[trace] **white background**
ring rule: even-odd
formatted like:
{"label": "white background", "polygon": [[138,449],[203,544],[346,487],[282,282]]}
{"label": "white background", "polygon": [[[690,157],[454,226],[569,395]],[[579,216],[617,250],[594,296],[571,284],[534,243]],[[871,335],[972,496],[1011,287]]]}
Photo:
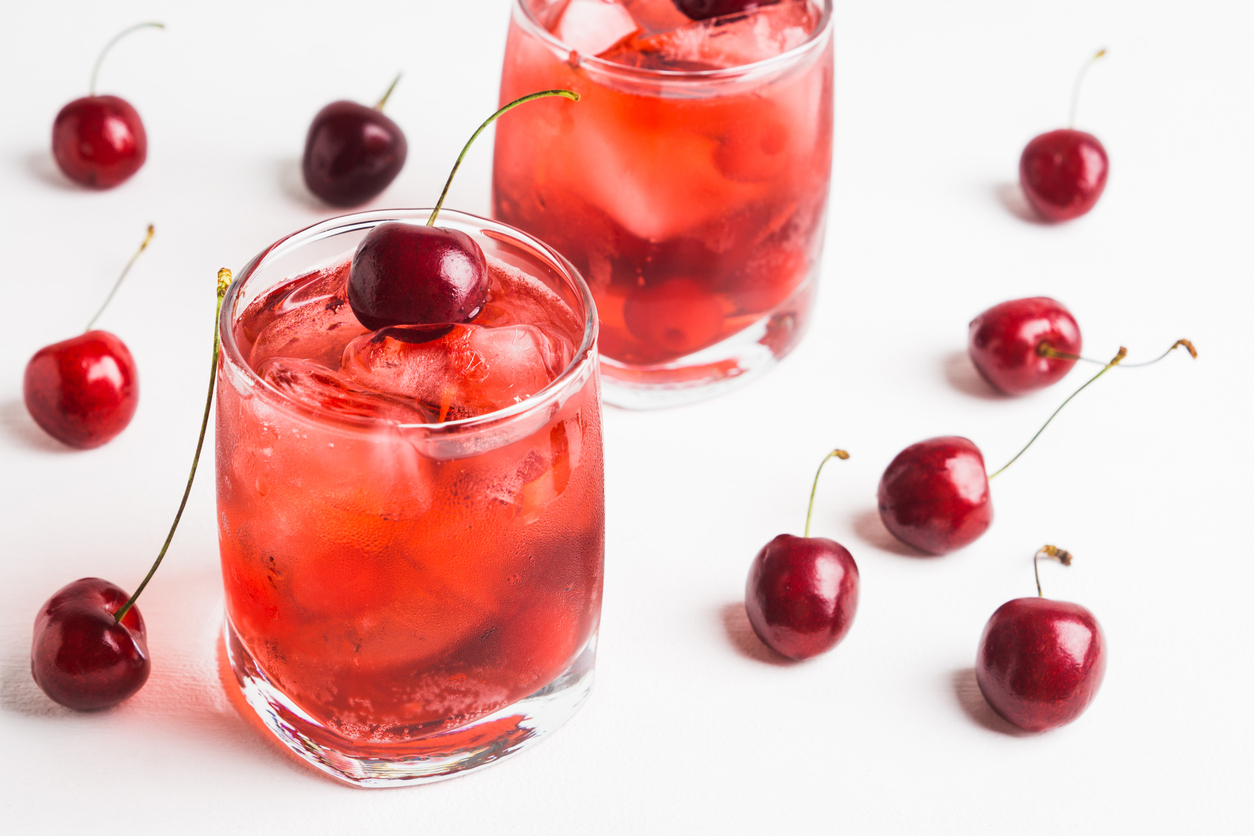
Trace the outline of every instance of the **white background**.
{"label": "white background", "polygon": [[[0,218],[4,247],[0,390],[0,813],[6,833],[457,833],[1254,833],[1251,588],[1251,269],[1254,12],[1242,0],[1060,0],[1047,4],[990,0],[841,2],[837,9],[837,137],[829,236],[814,327],[798,350],[767,378],[715,401],[653,414],[606,410],[608,556],[598,684],[580,715],[534,750],[478,774],[424,788],[359,792],[312,773],[262,737],[224,695],[216,648],[221,612],[211,476],[203,471],[167,561],[142,601],[155,666],[148,687],[118,709],[84,716],[51,705],[28,677],[30,626],[40,604],[66,581],[95,574],[132,588],[155,555],[179,500],[202,406],[217,268],[236,268],[274,239],[332,214],[302,191],[297,165],[309,119],[326,102],[346,97],[373,104],[398,69],[406,72],[387,109],[409,136],[407,168],[372,207],[431,205],[462,142],[495,105],[509,1],[74,3],[7,3],[0,15]],[[882,469],[903,446],[934,435],[965,434],[999,467],[1081,379],[1017,400],[994,397],[965,359],[967,320],[995,302],[1040,293],[1065,301],[1081,323],[1087,354],[1147,359],[1185,335],[1201,349],[1198,362],[1179,352],[1152,369],[1111,373],[1082,395],[993,489],[996,523],[977,544],[938,560],[916,557],[887,536],[873,510]],[[1073,567],[1042,566],[1046,594],[1089,606],[1109,638],[1109,669],[1098,699],[1074,725],[1038,736],[1016,735],[984,706],[970,671],[985,619],[1005,600],[1034,593],[1030,555],[1047,541],[1075,552]],[[780,664],[757,645],[742,614],[743,581],[754,553],[779,532],[800,533],[814,467],[833,445],[853,454],[824,471],[812,533],[845,543],[862,567],[862,602],[851,634],[834,652],[804,664]],[[41,435],[21,405],[21,371],[34,350],[82,330],[150,221],[158,234],[100,324],[128,342],[142,374],[142,404],[129,430],[101,450],[74,453]],[[83,94],[98,47],[127,24],[162,19],[169,29],[133,34],[104,63],[100,91],[124,94],[143,114],[151,144],[147,165],[121,189],[91,194],[63,181],[48,155],[50,124],[61,105]],[[1026,220],[1016,185],[1018,154],[1031,135],[1065,124],[1074,72],[1101,45],[1111,54],[1088,74],[1077,125],[1100,136],[1112,158],[1108,190],[1091,215],[1061,227]],[[450,197],[451,207],[487,213],[492,145],[486,138],[471,154]]]}

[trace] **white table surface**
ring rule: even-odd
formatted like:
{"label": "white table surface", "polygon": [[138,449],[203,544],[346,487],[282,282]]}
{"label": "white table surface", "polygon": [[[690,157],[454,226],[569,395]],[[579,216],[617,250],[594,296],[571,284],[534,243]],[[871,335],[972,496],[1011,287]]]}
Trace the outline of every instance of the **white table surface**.
{"label": "white table surface", "polygon": [[[653,414],[606,410],[608,559],[598,678],[591,700],[565,728],[529,752],[478,774],[423,788],[359,792],[317,775],[266,741],[225,696],[216,651],[221,614],[211,473],[203,470],[166,563],[142,600],[154,663],[148,687],[114,711],[78,715],[49,703],[28,676],[30,627],[37,608],[61,584],[91,574],[133,587],[160,546],[182,490],[202,403],[216,269],[236,268],[273,239],[332,214],[301,188],[297,164],[310,117],[339,97],[373,102],[398,69],[406,73],[387,109],[409,135],[409,164],[373,207],[432,204],[461,143],[495,104],[508,0],[271,3],[73,2],[6,4],[0,15],[0,219],[6,247],[0,381],[0,820],[5,833],[766,833],[1254,833],[1251,587],[1251,271],[1254,9],[1240,0],[1181,3],[1098,0],[839,3],[836,160],[823,286],[811,331],[799,349],[768,377],[715,401]],[[1180,352],[1152,369],[1112,373],[1073,402],[1035,447],[993,485],[997,521],[977,544],[938,560],[911,556],[885,533],[874,511],[878,476],[900,448],[932,435],[967,434],[996,466],[1013,454],[1081,378],[1015,401],[991,395],[964,357],[967,320],[992,303],[1038,293],[1061,298],[1081,321],[1087,354],[1147,359],[1185,335],[1201,349],[1196,363]],[[1036,736],[1015,735],[982,704],[971,670],[982,625],[1001,602],[1034,593],[1030,555],[1047,541],[1076,553],[1073,567],[1042,566],[1047,594],[1089,606],[1109,637],[1109,669],[1098,699],[1074,725]],[[753,639],[742,611],[743,582],[753,554],[778,532],[800,533],[814,467],[833,445],[853,454],[824,471],[812,533],[844,542],[862,569],[862,600],[851,634],[834,652],[804,664],[777,663]],[[151,221],[158,234],[100,324],[126,340],[141,370],[142,402],[129,430],[98,451],[72,452],[41,435],[21,405],[22,368],[36,348],[80,332]],[[136,33],[108,57],[100,85],[137,105],[151,136],[148,164],[123,188],[91,194],[63,181],[48,155],[49,128],[58,108],[84,90],[98,46],[126,24],[163,19],[167,31]],[[1088,75],[1078,125],[1101,136],[1113,162],[1108,190],[1091,215],[1061,227],[1026,221],[1015,184],[1019,152],[1033,134],[1064,125],[1075,70],[1100,45],[1111,54]],[[484,140],[467,158],[449,205],[486,214],[492,145]]]}

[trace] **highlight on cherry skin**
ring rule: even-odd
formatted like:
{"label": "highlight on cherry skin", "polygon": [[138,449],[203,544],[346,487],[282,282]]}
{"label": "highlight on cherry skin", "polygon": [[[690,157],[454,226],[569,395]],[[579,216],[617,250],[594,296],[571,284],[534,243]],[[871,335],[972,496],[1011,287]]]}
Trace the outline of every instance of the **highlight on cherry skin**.
{"label": "highlight on cherry skin", "polygon": [[805,660],[824,653],[836,646],[848,633],[856,613],[860,586],[860,576],[854,557],[841,545],[831,539],[808,536],[819,474],[830,458],[848,459],[848,453],[836,449],[820,463],[812,489],[804,536],[782,534],[770,541],[755,557],[746,582],[745,606],[752,629],[768,647],[791,660]]}
{"label": "highlight on cherry skin", "polygon": [[1070,126],[1038,135],[1027,144],[1021,155],[1019,169],[1021,187],[1027,201],[1041,218],[1052,223],[1074,219],[1090,211],[1103,193],[1109,172],[1108,156],[1102,143],[1091,134],[1073,129],[1080,85],[1090,65],[1107,53],[1104,49],[1099,51],[1082,68],[1073,93]]}
{"label": "highlight on cherry skin", "polygon": [[1020,395],[1053,385],[1070,371],[1082,349],[1082,340],[1078,324],[1066,307],[1049,297],[1032,297],[1003,302],[979,314],[969,324],[969,356],[980,375],[996,390],[1007,395]]}
{"label": "highlight on cherry skin", "polygon": [[383,109],[400,79],[398,74],[378,103],[372,107],[345,100],[329,103],[316,114],[308,131],[302,161],[302,172],[307,188],[325,203],[337,207],[355,207],[377,196],[392,182],[403,168],[407,154],[407,143],[404,133],[394,121],[383,113]]}
{"label": "highlight on cherry skin", "polygon": [[92,71],[88,96],[76,99],[65,105],[54,120],[51,144],[53,157],[63,174],[72,181],[89,188],[102,190],[112,188],[126,181],[143,166],[147,155],[147,138],[142,120],[133,106],[124,99],[113,95],[96,95],[96,84],[99,70],[105,56],[115,43],[135,31],[146,28],[165,28],[162,23],[143,23],[128,28],[109,41],[98,57]]}
{"label": "highlight on cherry skin", "polygon": [[146,641],[146,628],[136,602],[157,571],[170,546],[190,494],[202,450],[212,403],[219,351],[216,322],[231,275],[226,269],[219,272],[214,327],[214,340],[209,386],[196,449],[182,499],[166,538],[152,566],[132,595],[108,581],[93,577],[80,579],[61,588],[42,606],[35,620],[31,646],[31,671],[33,679],[50,699],[71,709],[83,711],[106,709],[123,701],[139,691],[149,678],[151,663]]}
{"label": "highlight on cherry skin", "polygon": [[28,413],[46,433],[70,447],[88,449],[103,445],[118,435],[129,425],[137,408],[139,395],[138,370],[134,359],[124,342],[112,333],[92,327],[103,312],[133,265],[153,237],[154,229],[150,224],[145,239],[122,271],[105,300],[82,334],[41,348],[29,360],[24,373],[23,396]]}
{"label": "highlight on cherry skin", "polygon": [[459,154],[426,225],[387,222],[374,227],[360,243],[351,261],[347,297],[352,311],[363,326],[375,330],[391,326],[422,326],[402,332],[409,341],[426,341],[445,335],[457,324],[471,321],[487,302],[489,277],[486,258],[475,240],[461,231],[434,226],[459,166],[474,141],[493,121],[513,108],[534,100],[556,96],[578,101],[578,94],[565,90],[549,90],[524,96],[502,107],[479,126]]}
{"label": "highlight on cherry skin", "polygon": [[1094,615],[1082,605],[1043,598],[1036,561],[1044,554],[1070,566],[1072,555],[1054,546],[1044,546],[1034,558],[1038,596],[1011,600],[996,610],[987,623],[979,642],[975,669],[978,686],[991,708],[1006,721],[1026,731],[1041,732],[1070,723],[1085,711],[1098,692],[1106,670],[1106,639]]}

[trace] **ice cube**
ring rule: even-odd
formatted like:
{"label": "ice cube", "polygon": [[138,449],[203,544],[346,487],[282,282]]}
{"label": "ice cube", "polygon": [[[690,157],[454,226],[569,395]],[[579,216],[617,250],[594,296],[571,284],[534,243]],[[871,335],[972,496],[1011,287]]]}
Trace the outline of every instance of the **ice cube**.
{"label": "ice cube", "polygon": [[397,337],[396,328],[357,338],[344,351],[342,372],[358,385],[400,398],[418,401],[441,422],[471,417],[505,408],[534,395],[554,380],[569,363],[571,351],[534,325],[521,324],[490,328],[477,325],[458,325],[442,338],[416,344]]}
{"label": "ice cube", "polygon": [[619,45],[604,57],[616,62],[662,70],[692,70],[733,68],[772,58],[803,44],[817,25],[819,14],[811,0],[787,0],[776,5],[761,7],[737,14],[696,21],[667,32],[635,38]]}
{"label": "ice cube", "polygon": [[616,0],[570,0],[553,31],[557,38],[575,51],[585,55],[596,56],[612,48],[621,42],[637,34],[640,30],[630,12]]}
{"label": "ice cube", "polygon": [[690,19],[678,9],[673,0],[622,0],[623,4],[630,13],[645,35],[650,35],[675,29],[691,23]]}
{"label": "ice cube", "polygon": [[539,280],[519,269],[489,256],[489,298],[483,309],[472,324],[490,327],[524,324],[540,327],[551,337],[576,344],[582,340],[584,324],[575,315],[568,304],[555,292]]}
{"label": "ice cube", "polygon": [[267,359],[256,371],[265,382],[294,400],[319,411],[327,411],[341,416],[363,418],[380,418],[407,424],[414,423],[429,423],[432,419],[421,404],[367,389],[338,373],[310,360],[284,357]]}
{"label": "ice cube", "polygon": [[329,368],[337,368],[345,344],[366,331],[353,313],[345,297],[347,268],[310,274],[309,280],[291,283],[281,296],[265,300],[268,315],[261,321],[270,320],[256,335],[248,357],[249,365],[256,369],[273,357],[300,358],[313,361]]}

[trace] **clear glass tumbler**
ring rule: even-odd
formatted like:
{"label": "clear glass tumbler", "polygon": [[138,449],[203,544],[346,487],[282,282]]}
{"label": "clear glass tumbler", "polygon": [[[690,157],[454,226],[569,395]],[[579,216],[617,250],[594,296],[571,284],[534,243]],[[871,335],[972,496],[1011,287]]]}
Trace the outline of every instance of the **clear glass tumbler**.
{"label": "clear glass tumbler", "polygon": [[[220,322],[222,347],[217,398],[217,497],[226,606],[225,642],[231,666],[247,701],[281,742],[325,772],[356,785],[382,786],[438,780],[509,756],[561,724],[578,708],[591,688],[603,577],[604,505],[596,315],[589,289],[569,263],[546,245],[502,224],[450,211],[441,212],[438,224],[471,234],[488,256],[493,285],[485,312],[448,338],[456,357],[435,351],[442,343],[391,346],[411,365],[382,363],[371,373],[404,375],[415,396],[374,391],[339,366],[350,345],[375,348],[388,341],[358,324],[343,296],[349,261],[360,240],[379,222],[423,223],[429,210],[388,210],[334,218],[278,241],[247,265],[227,294]],[[549,380],[529,397],[508,398],[519,380]],[[464,403],[479,403],[478,414],[456,417]]]}
{"label": "clear glass tumbler", "polygon": [[[600,317],[599,347],[606,403],[635,408],[660,407],[709,397],[769,369],[798,343],[812,308],[824,239],[832,154],[833,106],[833,47],[830,0],[790,0],[704,21],[690,21],[668,0],[514,0],[500,92],[501,103],[540,89],[568,88],[582,95],[577,104],[555,100],[531,104],[501,120],[496,130],[493,216],[546,241],[574,264],[591,286]],[[584,42],[584,52],[562,38]]]}

